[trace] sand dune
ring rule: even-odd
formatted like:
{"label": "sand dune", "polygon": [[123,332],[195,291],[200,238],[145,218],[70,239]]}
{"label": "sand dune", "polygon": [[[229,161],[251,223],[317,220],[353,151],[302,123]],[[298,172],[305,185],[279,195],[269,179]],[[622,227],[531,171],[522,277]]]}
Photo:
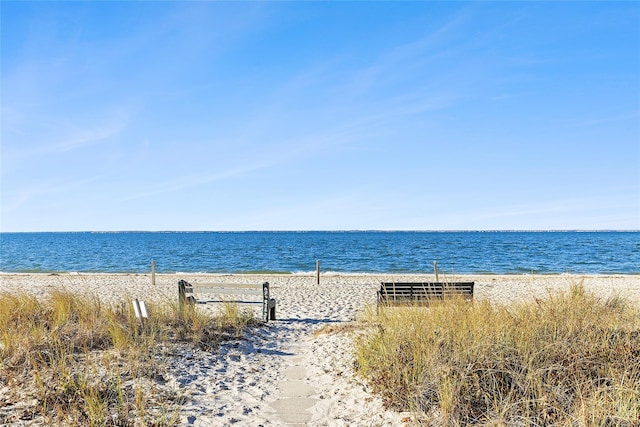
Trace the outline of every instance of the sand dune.
{"label": "sand dune", "polygon": [[[306,425],[319,426],[391,426],[403,424],[402,420],[406,415],[384,410],[380,399],[373,395],[365,383],[354,374],[352,357],[353,333],[313,333],[326,325],[340,325],[355,319],[367,308],[375,305],[375,293],[381,281],[434,281],[433,275],[381,275],[347,274],[323,275],[319,286],[314,275],[224,275],[158,274],[152,287],[150,275],[136,274],[0,274],[0,291],[23,291],[43,297],[50,289],[63,288],[76,293],[95,295],[105,301],[118,302],[128,297],[157,302],[177,300],[177,283],[181,278],[191,282],[270,282],[272,294],[277,300],[277,320],[247,333],[244,340],[227,342],[215,354],[186,348],[176,353],[169,363],[170,379],[166,386],[178,389],[188,397],[181,415],[182,425],[205,426],[245,425],[250,426]],[[605,297],[619,294],[640,302],[640,275],[624,275],[574,276],[570,275],[495,275],[465,276],[439,277],[451,281],[476,281],[475,298],[505,304],[541,297],[582,281],[585,288]]]}

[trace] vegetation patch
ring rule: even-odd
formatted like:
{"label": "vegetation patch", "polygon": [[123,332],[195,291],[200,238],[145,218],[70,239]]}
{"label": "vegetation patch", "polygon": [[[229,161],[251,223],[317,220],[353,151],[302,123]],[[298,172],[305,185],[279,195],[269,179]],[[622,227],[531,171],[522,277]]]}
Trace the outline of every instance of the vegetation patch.
{"label": "vegetation patch", "polygon": [[423,424],[464,425],[514,425],[637,426],[640,422],[640,310],[620,296],[603,300],[588,292],[578,283],[565,293],[551,295],[546,299],[513,306],[493,306],[486,302],[453,301],[433,303],[426,307],[383,308],[371,317],[376,326],[357,341],[356,367],[389,407],[413,413],[415,421]]}
{"label": "vegetation patch", "polygon": [[55,425],[120,426],[171,426],[179,423],[181,396],[170,388],[162,386],[166,383],[166,359],[173,353],[176,346],[194,346],[213,351],[222,340],[240,337],[244,328],[255,322],[253,317],[231,305],[226,305],[222,316],[210,317],[189,306],[181,308],[177,305],[148,305],[149,316],[143,326],[135,316],[131,300],[115,305],[104,305],[98,298],[82,297],[64,291],[53,291],[44,299],[25,294],[0,293],[0,424],[11,424],[21,421],[38,420],[42,423]]}

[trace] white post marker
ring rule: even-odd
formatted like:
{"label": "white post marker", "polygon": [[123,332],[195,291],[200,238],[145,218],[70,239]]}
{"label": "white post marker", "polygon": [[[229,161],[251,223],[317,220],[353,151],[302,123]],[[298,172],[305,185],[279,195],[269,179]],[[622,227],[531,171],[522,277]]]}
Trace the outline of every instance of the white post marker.
{"label": "white post marker", "polygon": [[145,303],[144,301],[140,301],[136,298],[133,302],[134,310],[136,318],[140,319],[141,324],[144,328],[144,319],[148,319],[148,316]]}
{"label": "white post marker", "polygon": [[142,318],[148,318],[148,316],[145,302],[143,301],[139,301],[139,305]]}

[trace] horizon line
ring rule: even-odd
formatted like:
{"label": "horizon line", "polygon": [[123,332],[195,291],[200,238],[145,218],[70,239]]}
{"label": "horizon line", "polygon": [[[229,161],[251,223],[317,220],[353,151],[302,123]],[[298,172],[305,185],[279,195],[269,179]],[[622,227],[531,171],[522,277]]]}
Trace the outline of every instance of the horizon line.
{"label": "horizon line", "polygon": [[441,229],[338,229],[320,229],[298,230],[232,230],[140,230],[130,229],[132,230],[72,230],[50,231],[0,231],[0,234],[19,233],[117,233],[314,233],[318,232],[337,233],[353,233],[360,232],[383,233],[405,232],[410,233],[452,233],[513,232],[616,232],[640,232],[640,229]]}

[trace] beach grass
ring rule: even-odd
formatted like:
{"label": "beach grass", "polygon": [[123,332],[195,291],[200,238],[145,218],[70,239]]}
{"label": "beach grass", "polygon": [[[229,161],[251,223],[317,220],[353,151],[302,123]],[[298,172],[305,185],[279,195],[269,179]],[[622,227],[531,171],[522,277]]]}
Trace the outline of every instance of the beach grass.
{"label": "beach grass", "polygon": [[196,346],[206,350],[214,350],[222,340],[241,336],[243,329],[255,321],[253,317],[230,304],[226,305],[221,316],[209,316],[189,306],[181,307],[177,304],[148,305],[149,317],[143,324],[136,318],[131,300],[107,306],[97,298],[75,295],[69,292],[54,290],[44,299],[25,294],[0,293],[0,385],[4,385],[0,406],[0,424],[10,424],[21,421],[38,420],[50,425],[127,426],[141,425],[154,426],[178,425],[182,397],[175,391],[161,386],[166,380],[166,358],[178,347]]}
{"label": "beach grass", "polygon": [[357,341],[356,368],[383,399],[387,407],[412,413],[417,424],[433,425],[612,426],[640,426],[640,308],[622,297],[600,298],[586,291],[581,284],[575,284],[567,291],[550,295],[546,298],[511,306],[494,306],[485,301],[471,303],[460,300],[435,302],[423,307],[382,308],[378,313],[371,311],[368,321],[376,326]]}

